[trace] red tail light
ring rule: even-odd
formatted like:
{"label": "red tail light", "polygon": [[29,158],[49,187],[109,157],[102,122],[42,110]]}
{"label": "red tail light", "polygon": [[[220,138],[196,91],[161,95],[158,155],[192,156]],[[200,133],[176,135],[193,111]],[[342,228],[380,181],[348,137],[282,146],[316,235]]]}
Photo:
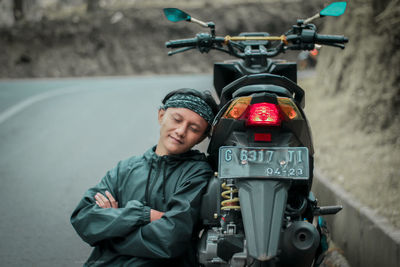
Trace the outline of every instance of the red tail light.
{"label": "red tail light", "polygon": [[280,111],[277,105],[275,104],[263,102],[264,103],[258,103],[250,105],[248,113],[247,123],[245,124],[250,125],[258,125],[275,126],[279,126],[281,123],[281,118]]}
{"label": "red tail light", "polygon": [[226,119],[245,120],[247,125],[254,126],[280,126],[282,121],[304,120],[301,113],[291,98],[283,97],[277,97],[277,104],[269,103],[266,102],[250,104],[252,100],[251,95],[246,97],[240,97],[234,100],[227,109],[222,117]]}

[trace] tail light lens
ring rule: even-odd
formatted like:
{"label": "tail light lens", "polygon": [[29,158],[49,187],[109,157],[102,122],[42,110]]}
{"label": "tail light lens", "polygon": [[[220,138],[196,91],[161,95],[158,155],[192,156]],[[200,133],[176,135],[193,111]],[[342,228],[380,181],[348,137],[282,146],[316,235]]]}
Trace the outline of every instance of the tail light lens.
{"label": "tail light lens", "polygon": [[223,117],[226,118],[238,119],[241,117],[248,107],[251,101],[252,97],[240,97],[233,101],[231,104],[228,108]]}
{"label": "tail light lens", "polygon": [[246,125],[257,126],[280,126],[282,121],[283,120],[287,121],[303,119],[302,115],[296,105],[291,98],[283,97],[277,97],[278,104],[270,103],[266,102],[250,104],[253,97],[240,97],[233,101],[225,112],[223,118],[233,119],[240,120],[246,120]]}
{"label": "tail light lens", "polygon": [[280,110],[279,110],[277,105],[270,103],[263,102],[250,105],[248,113],[247,125],[255,125],[274,126],[278,126],[282,123],[281,122]]}

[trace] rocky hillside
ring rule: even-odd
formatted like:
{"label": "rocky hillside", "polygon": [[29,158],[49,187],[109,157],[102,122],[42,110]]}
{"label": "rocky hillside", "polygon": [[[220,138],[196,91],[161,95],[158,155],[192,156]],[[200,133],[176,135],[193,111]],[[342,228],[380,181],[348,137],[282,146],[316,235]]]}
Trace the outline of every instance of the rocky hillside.
{"label": "rocky hillside", "polygon": [[345,50],[324,47],[321,51],[317,69],[318,78],[310,96],[309,109],[316,111],[311,114],[317,150],[317,164],[334,180],[380,214],[389,218],[394,225],[400,228],[400,173],[399,169],[400,163],[400,53],[400,0],[354,0],[349,2],[347,11],[341,18],[326,18],[324,32],[342,34],[350,38]]}
{"label": "rocky hillside", "polygon": [[[76,12],[66,16],[59,10],[61,19],[55,16],[56,10],[36,21],[23,21],[15,23],[13,27],[3,27],[0,31],[0,46],[6,49],[0,55],[0,77],[16,78],[21,77],[57,77],[111,75],[140,75],[150,73],[178,73],[211,72],[212,62],[227,56],[215,53],[205,56],[195,51],[168,58],[164,43],[170,39],[190,38],[200,31],[209,31],[194,24],[168,22],[162,12],[162,7],[171,6],[172,2],[162,3],[154,1],[135,1],[135,5],[128,7],[116,7],[100,8],[96,12],[82,13],[83,8],[78,6]],[[299,1],[291,0],[289,1],[243,1],[248,3],[240,5],[240,1],[229,1],[229,6],[223,1],[204,1],[174,2],[173,6],[181,8],[195,17],[206,21],[213,20],[216,24],[217,33],[224,36],[228,34],[233,35],[246,31],[266,31],[280,35],[305,14],[310,15],[320,8],[317,4],[312,6],[313,0],[303,4]]]}

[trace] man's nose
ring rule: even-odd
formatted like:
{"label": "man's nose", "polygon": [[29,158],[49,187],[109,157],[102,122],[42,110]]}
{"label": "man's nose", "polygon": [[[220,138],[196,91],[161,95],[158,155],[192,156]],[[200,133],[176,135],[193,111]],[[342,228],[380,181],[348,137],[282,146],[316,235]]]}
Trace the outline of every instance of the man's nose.
{"label": "man's nose", "polygon": [[180,136],[180,137],[184,137],[186,133],[186,128],[188,128],[184,125],[180,125],[176,128],[175,132],[176,130],[176,134]]}

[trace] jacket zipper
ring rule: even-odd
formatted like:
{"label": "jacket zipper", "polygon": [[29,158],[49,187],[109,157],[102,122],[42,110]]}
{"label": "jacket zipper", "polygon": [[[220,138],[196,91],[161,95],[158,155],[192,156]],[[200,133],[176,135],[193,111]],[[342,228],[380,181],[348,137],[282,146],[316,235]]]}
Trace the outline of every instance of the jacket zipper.
{"label": "jacket zipper", "polygon": [[[152,199],[151,195],[154,187],[157,182],[160,171],[161,160],[157,161],[157,167],[156,165],[157,170],[155,175],[153,181],[151,181],[150,187],[148,193],[148,197],[149,199],[147,201],[149,205],[149,206],[153,206],[152,205],[151,201]],[[151,180],[151,177],[150,178]]]}

